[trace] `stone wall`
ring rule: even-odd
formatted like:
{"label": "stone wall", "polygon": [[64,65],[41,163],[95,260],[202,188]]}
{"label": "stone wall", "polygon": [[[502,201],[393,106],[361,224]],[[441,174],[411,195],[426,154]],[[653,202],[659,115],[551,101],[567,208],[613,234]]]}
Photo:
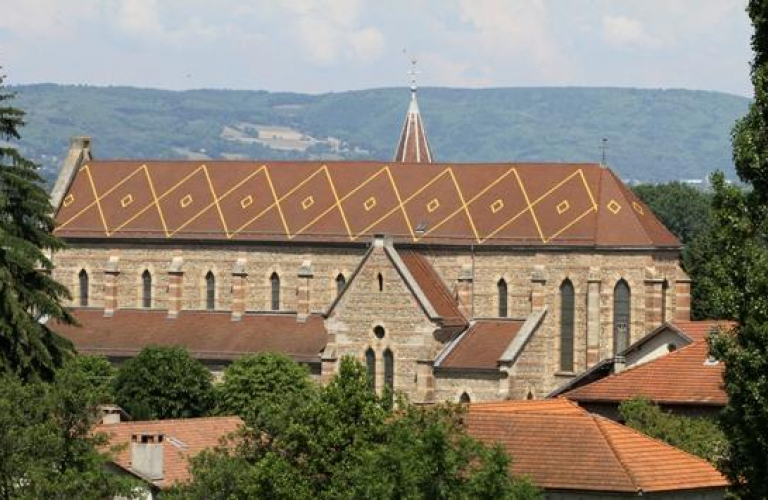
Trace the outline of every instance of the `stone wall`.
{"label": "stone wall", "polygon": [[[365,353],[370,347],[375,353],[376,388],[380,393],[384,385],[384,352],[388,349],[394,354],[394,389],[403,393],[413,402],[422,402],[426,395],[418,389],[432,383],[418,377],[431,377],[419,368],[420,362],[430,364],[443,345],[434,336],[437,327],[429,318],[387,255],[383,247],[376,247],[373,251],[353,281],[350,283],[326,322],[329,335],[329,343],[325,351],[334,354],[335,362],[323,364],[323,379],[328,380],[335,372],[342,356],[351,356],[365,363]],[[383,327],[383,338],[378,338],[374,331],[375,327]],[[380,288],[379,275],[382,279]]]}

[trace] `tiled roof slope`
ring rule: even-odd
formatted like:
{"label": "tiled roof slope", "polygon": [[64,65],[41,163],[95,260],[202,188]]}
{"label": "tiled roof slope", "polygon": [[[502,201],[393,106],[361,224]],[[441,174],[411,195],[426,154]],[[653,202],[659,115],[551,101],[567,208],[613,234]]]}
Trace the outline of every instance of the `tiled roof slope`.
{"label": "tiled roof slope", "polygon": [[627,493],[676,492],[726,487],[728,482],[709,463],[624,426],[582,410],[572,403],[559,399],[535,402],[512,402],[470,405],[465,421],[468,433],[484,442],[500,444],[513,458],[511,466],[512,473],[530,476],[536,485],[548,490],[572,490],[588,492],[623,492]]}
{"label": "tiled roof slope", "polygon": [[470,327],[457,341],[456,345],[441,361],[439,367],[450,369],[498,369],[498,363],[504,353],[518,333],[525,322],[522,320],[477,320]]}
{"label": "tiled roof slope", "polygon": [[437,313],[442,319],[443,325],[448,326],[465,325],[467,321],[459,310],[458,305],[448,290],[440,277],[425,257],[414,251],[400,251],[399,254],[403,262]]}
{"label": "tiled roof slope", "polygon": [[56,324],[52,325],[53,330],[73,342],[78,352],[85,354],[99,354],[118,357],[133,356],[147,346],[175,346],[186,347],[195,358],[211,360],[233,360],[246,354],[260,352],[282,352],[299,361],[310,362],[319,361],[319,355],[326,345],[327,336],[322,317],[314,315],[307,317],[305,322],[297,322],[295,315],[255,314],[245,314],[240,321],[232,321],[230,313],[194,311],[182,311],[176,319],[168,319],[166,311],[154,310],[117,310],[113,317],[105,317],[102,310],[76,309],[73,313],[81,327]]}
{"label": "tiled roof slope", "polygon": [[237,417],[213,417],[209,418],[175,419],[164,420],[125,422],[97,426],[94,430],[109,435],[109,446],[124,445],[113,457],[113,462],[123,469],[131,471],[131,453],[130,446],[132,435],[140,433],[164,434],[163,446],[164,474],[163,479],[153,483],[160,488],[167,488],[179,482],[189,481],[188,459],[205,449],[217,446],[222,438],[236,431],[243,422]]}
{"label": "tiled roof slope", "polygon": [[56,214],[57,234],[65,238],[256,241],[361,242],[376,234],[387,234],[400,243],[483,245],[678,248],[680,243],[628,189],[609,170],[596,164],[421,164],[366,162],[320,162],[192,161],[90,161],[77,172]]}
{"label": "tiled roof slope", "polygon": [[692,343],[653,361],[635,366],[565,393],[564,396],[577,402],[620,402],[638,395],[644,396],[661,404],[723,406],[727,404],[728,399],[723,387],[722,374],[723,364],[707,362],[708,357],[707,334],[719,326],[728,327],[732,325],[726,322],[702,321],[699,322],[681,322],[672,324],[694,341]]}

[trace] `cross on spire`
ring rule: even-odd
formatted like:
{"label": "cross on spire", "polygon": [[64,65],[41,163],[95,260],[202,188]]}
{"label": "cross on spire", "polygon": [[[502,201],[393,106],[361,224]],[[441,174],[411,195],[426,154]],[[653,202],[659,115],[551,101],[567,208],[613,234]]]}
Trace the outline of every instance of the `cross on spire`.
{"label": "cross on spire", "polygon": [[410,57],[410,68],[408,72],[410,79],[411,98],[405,121],[396,150],[395,161],[411,163],[432,162],[432,156],[424,129],[423,121],[421,117],[416,97],[417,86],[416,77],[420,72],[416,68],[418,60],[414,57]]}
{"label": "cross on spire", "polygon": [[416,76],[421,73],[416,68],[417,62],[417,58],[413,57],[410,59],[411,67],[408,73],[410,77],[410,88],[412,92],[416,92],[417,88],[416,80]]}

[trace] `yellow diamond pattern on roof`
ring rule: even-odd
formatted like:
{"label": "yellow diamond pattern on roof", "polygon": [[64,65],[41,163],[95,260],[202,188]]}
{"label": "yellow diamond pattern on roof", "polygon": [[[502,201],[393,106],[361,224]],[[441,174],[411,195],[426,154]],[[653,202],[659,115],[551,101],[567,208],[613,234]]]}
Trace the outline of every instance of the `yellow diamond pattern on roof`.
{"label": "yellow diamond pattern on roof", "polygon": [[[314,235],[311,228],[333,213],[343,222],[345,234],[333,234],[353,241],[364,235],[372,234],[392,216],[402,217],[414,242],[425,238],[449,222],[463,218],[474,233],[473,239],[481,245],[527,214],[535,223],[542,243],[547,243],[597,208],[594,197],[581,169],[576,170],[548,191],[534,199],[528,199],[525,184],[514,166],[500,170],[499,175],[474,192],[471,198],[466,197],[454,174],[454,167],[447,167],[415,189],[410,187],[407,196],[401,196],[401,188],[387,165],[373,172],[340,198],[332,175],[326,165],[316,168],[293,186],[280,185],[280,195],[273,181],[272,166],[256,165],[224,192],[216,192],[208,166],[202,164],[172,186],[156,192],[151,166],[143,165],[102,191],[91,181],[94,200],[58,225],[57,232],[66,228],[95,205],[103,222],[105,237],[117,234],[133,220],[150,210],[156,211],[162,224],[165,237],[171,238],[201,217],[210,227],[212,216],[220,222],[220,228],[211,228],[211,236],[222,230],[228,238],[249,236],[247,228],[269,213],[275,214],[282,223],[284,234],[267,233],[291,239],[302,234]],[[116,201],[124,208],[131,207],[124,216],[106,215],[102,205]],[[564,219],[545,228],[541,220],[542,213],[553,210]],[[190,214],[171,214],[170,201],[188,210]],[[578,199],[562,199],[561,186],[577,193]],[[234,213],[228,213],[234,203],[246,211],[236,222]],[[616,215],[622,209],[617,201],[611,199],[606,208]],[[75,195],[69,192],[63,203],[64,208],[74,203]],[[427,231],[417,235],[414,228],[423,222]],[[87,168],[78,173],[92,179],[91,171]],[[357,221],[363,212],[371,213],[365,221]],[[643,206],[633,203],[633,208],[642,215]],[[201,198],[200,184],[208,187]],[[184,187],[194,182],[197,190]],[[434,189],[442,194],[434,197]],[[300,207],[299,213],[290,207]],[[236,197],[229,202],[230,193]],[[379,197],[385,190],[387,197]],[[224,203],[230,208],[222,210]]]}
{"label": "yellow diamond pattern on roof", "polygon": [[640,215],[644,215],[644,211],[641,205],[634,201],[633,200],[632,205],[633,209]]}
{"label": "yellow diamond pattern on roof", "polygon": [[617,201],[612,199],[607,205],[608,210],[609,210],[615,215],[617,215],[620,211],[622,207],[621,206]]}

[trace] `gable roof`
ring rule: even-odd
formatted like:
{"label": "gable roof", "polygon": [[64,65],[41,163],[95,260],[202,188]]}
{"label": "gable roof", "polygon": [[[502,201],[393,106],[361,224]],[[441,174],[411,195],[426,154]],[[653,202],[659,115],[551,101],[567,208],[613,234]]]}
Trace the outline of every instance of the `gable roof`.
{"label": "gable roof", "polygon": [[677,240],[610,170],[596,164],[549,164],[543,163],[467,164],[344,162],[176,161],[123,160],[119,161],[87,161],[74,176],[56,213],[56,234],[69,240],[239,241],[359,243],[376,234],[387,234],[397,242],[413,244],[535,246],[579,246],[609,248],[680,248]]}
{"label": "gable roof", "polygon": [[110,446],[125,445],[113,457],[113,462],[119,467],[141,477],[131,466],[131,444],[132,435],[141,433],[164,434],[163,447],[163,479],[151,483],[158,487],[167,488],[179,482],[187,482],[191,477],[188,468],[188,460],[204,449],[216,447],[222,438],[235,431],[243,424],[240,417],[217,417],[124,422],[100,425],[94,428],[95,432],[107,434]]}
{"label": "gable roof", "polygon": [[691,339],[692,343],[666,355],[643,364],[635,366],[564,393],[563,396],[578,402],[603,402],[618,403],[638,395],[646,397],[660,404],[726,406],[728,399],[722,380],[723,364],[718,362],[709,362],[708,346],[705,339],[708,333],[721,326],[726,327],[733,326],[730,322],[707,321],[679,322],[671,324]]}
{"label": "gable roof", "polygon": [[434,364],[435,369],[462,370],[498,370],[500,364],[505,363],[513,364],[527,343],[540,325],[547,311],[546,307],[532,313],[525,319],[476,319],[471,322],[469,328],[447,344],[443,350],[437,357]]}
{"label": "gable roof", "polygon": [[727,487],[727,481],[710,463],[600,416],[590,414],[564,399],[538,401],[513,401],[485,404],[470,404],[465,420],[466,428],[469,434],[489,444],[500,444],[513,458],[510,468],[514,474],[529,475],[535,484],[547,490],[572,490],[590,492],[615,492],[640,494],[646,492],[675,492]]}
{"label": "gable roof", "polygon": [[463,329],[467,322],[439,276],[429,262],[422,256],[406,250],[403,254],[397,251],[389,239],[377,237],[352,273],[345,286],[330,305],[325,314],[326,317],[330,316],[345,294],[350,290],[350,286],[364,267],[373,252],[378,248],[382,249],[417,301],[429,319],[438,323],[443,327]]}
{"label": "gable roof", "polygon": [[72,342],[78,352],[85,354],[99,354],[114,357],[132,357],[148,346],[177,346],[186,348],[197,359],[230,361],[247,354],[262,352],[281,352],[300,362],[319,362],[319,356],[327,342],[327,335],[322,317],[315,315],[308,316],[305,322],[298,322],[295,314],[244,314],[240,321],[232,321],[230,312],[183,311],[174,319],[168,318],[167,311],[118,309],[112,317],[105,317],[102,310],[88,309],[73,309],[73,314],[81,327],[53,323],[52,329]]}

